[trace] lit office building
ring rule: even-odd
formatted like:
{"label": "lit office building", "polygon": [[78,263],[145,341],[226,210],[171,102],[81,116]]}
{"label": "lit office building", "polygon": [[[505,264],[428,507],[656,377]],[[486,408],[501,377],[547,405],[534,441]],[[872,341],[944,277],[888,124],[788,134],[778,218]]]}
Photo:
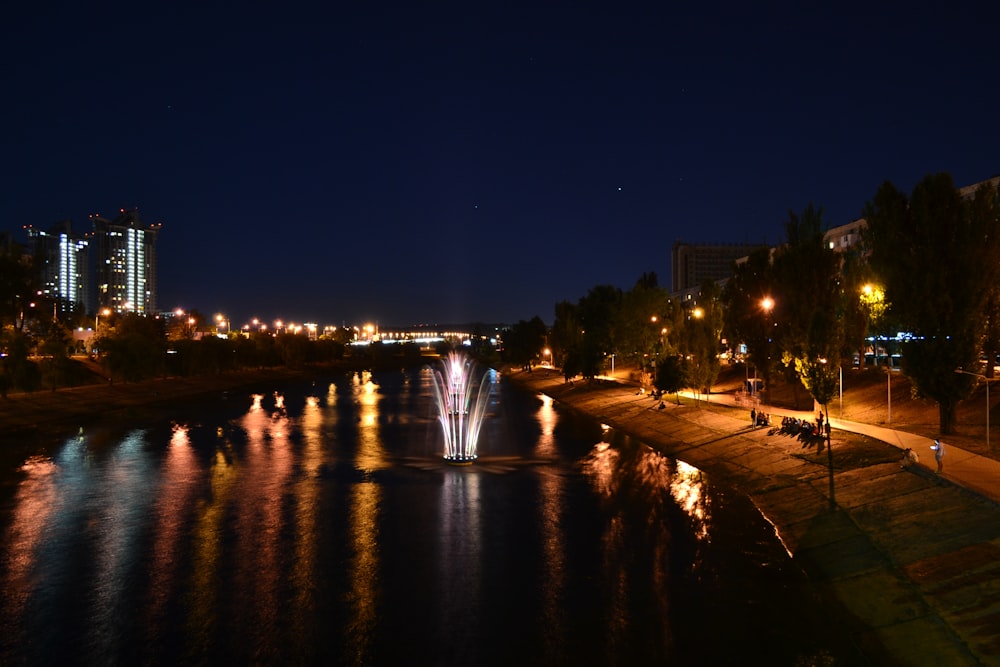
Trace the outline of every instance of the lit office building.
{"label": "lit office building", "polygon": [[110,221],[98,215],[90,216],[93,224],[96,255],[95,275],[97,288],[97,308],[109,308],[116,313],[131,312],[153,314],[157,312],[157,284],[156,239],[162,224],[158,223],[147,225],[142,222],[137,209],[129,210],[122,209],[118,217]]}
{"label": "lit office building", "polygon": [[60,313],[67,314],[79,307],[85,314],[92,311],[89,276],[89,240],[85,235],[74,234],[70,220],[65,220],[44,231],[29,225],[25,226],[30,242],[34,264],[44,295],[51,299]]}

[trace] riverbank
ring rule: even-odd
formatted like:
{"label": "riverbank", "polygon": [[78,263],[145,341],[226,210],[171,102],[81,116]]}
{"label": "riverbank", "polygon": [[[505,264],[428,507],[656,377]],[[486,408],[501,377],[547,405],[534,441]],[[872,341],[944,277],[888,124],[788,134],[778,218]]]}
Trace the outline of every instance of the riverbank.
{"label": "riverbank", "polygon": [[507,376],[525,388],[542,393],[706,472],[712,482],[746,492],[769,520],[795,561],[844,613],[852,637],[874,664],[926,665],[931,664],[965,665],[1000,664],[1000,506],[939,477],[920,466],[902,471],[898,448],[866,436],[834,430],[832,445],[834,467],[831,475],[826,452],[803,448],[798,440],[762,429],[752,429],[743,411],[684,398],[680,404],[668,399],[660,410],[657,401],[636,393],[636,387],[615,382],[567,383],[555,371],[537,370],[532,373],[512,373]]}
{"label": "riverbank", "polygon": [[[157,418],[168,418],[179,406],[206,396],[236,391],[249,386],[276,383],[315,374],[315,370],[296,370],[281,368],[267,368],[201,376],[157,378],[135,383],[93,384],[47,391],[12,393],[0,400],[0,424],[2,428],[0,439],[0,465],[7,469],[20,466],[25,456],[43,452],[77,430],[100,421],[116,420],[125,423],[138,423]],[[31,451],[24,451],[25,443],[30,443]]]}
{"label": "riverbank", "polygon": [[299,368],[273,367],[232,371],[209,375],[155,378],[138,382],[98,382],[71,387],[27,392],[11,392],[0,400],[0,425],[4,434],[35,434],[41,437],[65,434],[76,427],[115,416],[153,412],[160,408],[168,409],[182,401],[195,400],[200,396],[232,391],[245,387],[302,378],[354,372],[375,368],[397,369],[409,365],[422,365],[433,361],[433,357],[410,359],[389,359],[374,365],[370,360],[350,361],[307,365]]}

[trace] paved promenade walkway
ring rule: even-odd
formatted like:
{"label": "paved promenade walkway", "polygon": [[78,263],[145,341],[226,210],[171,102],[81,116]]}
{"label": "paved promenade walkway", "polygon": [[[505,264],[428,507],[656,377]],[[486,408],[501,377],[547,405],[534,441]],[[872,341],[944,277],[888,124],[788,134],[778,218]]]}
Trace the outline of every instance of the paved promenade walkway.
{"label": "paved promenade walkway", "polygon": [[[947,480],[970,490],[994,501],[1000,502],[1000,462],[962,449],[948,443],[947,438],[941,438],[945,445],[945,454],[942,477]],[[930,470],[936,470],[934,451],[930,449],[933,439],[891,428],[830,417],[830,424],[835,429],[866,435],[898,447],[901,452],[908,447],[918,454],[920,464]],[[763,406],[764,411],[772,416],[772,423],[779,422],[781,417],[788,416],[815,421],[816,413]],[[733,392],[707,395],[699,395],[698,399],[721,405],[742,408],[737,396]],[[690,392],[681,392],[690,398],[695,398]]]}

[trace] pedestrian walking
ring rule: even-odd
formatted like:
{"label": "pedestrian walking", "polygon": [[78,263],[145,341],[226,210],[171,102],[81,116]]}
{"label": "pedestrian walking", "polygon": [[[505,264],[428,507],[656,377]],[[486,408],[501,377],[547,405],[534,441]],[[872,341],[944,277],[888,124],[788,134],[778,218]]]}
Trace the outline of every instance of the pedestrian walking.
{"label": "pedestrian walking", "polygon": [[945,455],[945,447],[938,439],[934,439],[934,444],[929,447],[935,451],[935,458],[937,465],[936,473],[941,474],[943,470],[943,459]]}
{"label": "pedestrian walking", "polygon": [[755,408],[751,408],[750,415],[752,428],[756,428],[757,422],[757,413]]}

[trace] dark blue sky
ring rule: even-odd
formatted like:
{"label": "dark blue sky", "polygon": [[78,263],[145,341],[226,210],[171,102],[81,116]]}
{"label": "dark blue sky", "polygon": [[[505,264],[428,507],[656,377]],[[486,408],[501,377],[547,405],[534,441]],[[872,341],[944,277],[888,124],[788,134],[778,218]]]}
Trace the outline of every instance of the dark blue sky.
{"label": "dark blue sky", "polygon": [[235,324],[251,317],[353,324],[367,319],[394,325],[541,318],[550,323],[556,301],[575,301],[598,283],[630,288],[642,272],[654,271],[668,288],[673,241],[780,241],[787,210],[822,205],[830,226],[852,221],[886,178],[908,191],[926,173],[948,171],[960,186],[1000,174],[1000,3],[947,3],[930,12],[910,3],[837,4],[836,10],[801,9],[798,3],[640,3],[530,3],[519,10],[502,3],[463,3],[430,9],[392,3],[97,3],[24,3],[4,10],[0,38],[3,80],[0,228],[14,230],[69,218],[86,230],[87,214],[137,206],[146,222],[161,222],[159,305],[228,313]]}

